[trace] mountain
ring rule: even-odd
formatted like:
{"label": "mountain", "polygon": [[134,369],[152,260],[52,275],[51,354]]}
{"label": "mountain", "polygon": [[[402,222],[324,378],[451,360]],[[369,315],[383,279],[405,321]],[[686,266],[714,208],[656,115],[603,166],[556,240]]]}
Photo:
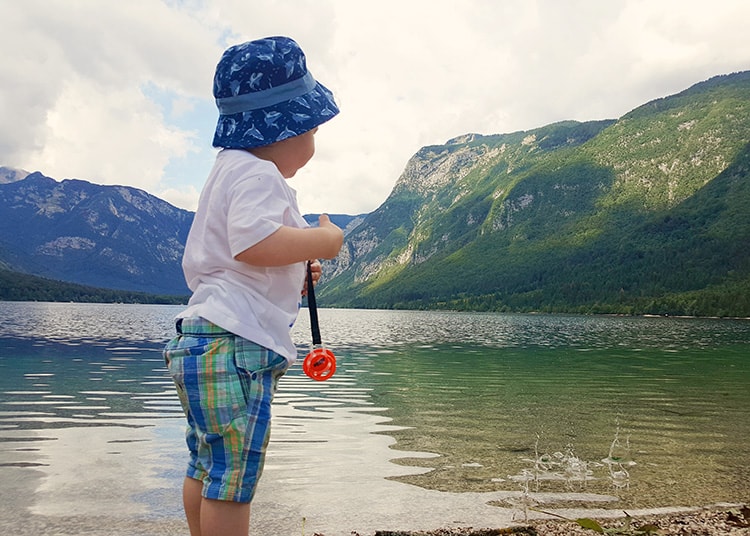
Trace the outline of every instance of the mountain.
{"label": "mountain", "polygon": [[566,121],[523,132],[490,136],[471,134],[451,139],[444,145],[424,147],[411,158],[387,200],[348,234],[344,250],[334,262],[325,265],[326,279],[319,292],[322,304],[352,307],[451,308],[457,309],[685,314],[750,315],[750,71],[715,77],[680,93],[644,104],[617,120],[585,122]]}
{"label": "mountain", "polygon": [[122,186],[103,186],[72,179],[59,182],[40,173],[11,173],[8,168],[2,168],[3,176],[16,178],[10,182],[0,183],[0,213],[3,217],[0,226],[0,268],[91,286],[159,294],[184,295],[189,294],[181,269],[181,260],[193,213],[179,209],[139,189]]}
{"label": "mountain", "polygon": [[[165,300],[164,294],[183,297],[189,294],[180,265],[185,242],[194,213],[176,208],[142,190],[120,186],[102,186],[79,180],[56,181],[41,174],[0,166],[0,211],[4,222],[0,227],[0,299],[33,299],[106,301],[110,299],[125,301]],[[345,231],[360,224],[365,215],[330,214],[331,220]],[[319,214],[309,214],[304,217],[313,226],[317,225]],[[61,284],[62,280],[88,286],[84,288]],[[107,289],[122,289],[130,294],[115,294]],[[148,296],[136,295],[133,291],[152,294]]]}
{"label": "mountain", "polygon": [[[739,316],[750,316],[750,71],[711,78],[675,95],[648,102],[618,119],[585,122],[565,121],[530,130],[496,135],[467,134],[420,150],[410,159],[386,201],[371,214],[330,216],[345,230],[345,245],[337,259],[324,263],[325,276],[317,293],[323,306],[397,308],[445,308],[469,310]],[[11,270],[91,286],[177,296],[188,294],[179,264],[193,215],[135,188],[96,185],[80,180],[57,181],[38,173],[0,167],[0,267],[3,285],[14,285]],[[64,296],[87,294],[89,290],[63,288]],[[32,291],[45,283],[26,278],[23,284]],[[315,225],[318,215],[307,215],[307,220]]]}
{"label": "mountain", "polygon": [[[366,216],[366,214],[353,215],[337,214],[328,214],[331,222],[341,228],[346,236],[362,222]],[[305,214],[303,217],[310,226],[317,227],[320,214]]]}

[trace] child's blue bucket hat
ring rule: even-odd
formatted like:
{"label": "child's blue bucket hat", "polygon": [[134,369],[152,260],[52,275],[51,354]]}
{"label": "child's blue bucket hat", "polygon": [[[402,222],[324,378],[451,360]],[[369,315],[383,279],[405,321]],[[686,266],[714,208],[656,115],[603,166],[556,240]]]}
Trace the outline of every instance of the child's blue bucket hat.
{"label": "child's blue bucket hat", "polygon": [[331,92],[315,80],[307,68],[305,55],[295,41],[286,37],[270,37],[233,46],[226,50],[216,68],[213,93],[220,113],[213,141],[213,147],[244,149],[266,145],[305,133],[334,117],[339,111]]}

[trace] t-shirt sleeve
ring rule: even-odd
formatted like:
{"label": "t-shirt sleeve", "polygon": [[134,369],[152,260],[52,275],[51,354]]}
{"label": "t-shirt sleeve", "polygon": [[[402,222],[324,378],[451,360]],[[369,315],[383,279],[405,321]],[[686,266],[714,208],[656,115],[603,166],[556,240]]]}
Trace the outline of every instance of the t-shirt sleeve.
{"label": "t-shirt sleeve", "polygon": [[288,202],[283,194],[282,185],[278,183],[284,178],[261,174],[240,179],[229,191],[227,226],[227,234],[231,253],[233,257],[271,235],[283,225],[284,215],[289,208]]}

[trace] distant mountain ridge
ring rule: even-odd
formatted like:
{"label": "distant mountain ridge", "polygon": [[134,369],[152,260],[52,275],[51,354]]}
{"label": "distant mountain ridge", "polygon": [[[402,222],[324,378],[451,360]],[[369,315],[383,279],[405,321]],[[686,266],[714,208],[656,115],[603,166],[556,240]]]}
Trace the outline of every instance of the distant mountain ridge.
{"label": "distant mountain ridge", "polygon": [[0,267],[53,279],[106,288],[130,290],[159,294],[185,295],[189,293],[181,269],[181,258],[193,215],[139,189],[125,186],[103,186],[76,179],[57,181],[36,172],[15,181],[0,185],[0,213],[4,217],[0,227]]}
{"label": "distant mountain ridge", "polygon": [[[184,245],[195,213],[180,209],[140,189],[124,186],[104,186],[77,179],[58,181],[39,173],[0,166],[0,214],[4,217],[0,229],[0,268],[50,279],[107,289],[116,289],[162,295],[184,296],[189,294],[181,268]],[[345,229],[362,221],[363,215],[330,214],[332,221]],[[304,216],[311,225],[317,225],[318,214]],[[29,278],[19,278],[19,287],[29,288]]]}
{"label": "distant mountain ridge", "polygon": [[[445,308],[469,310],[750,316],[750,71],[715,77],[676,94],[646,103],[616,120],[580,122],[565,121],[526,131],[494,135],[464,134],[441,145],[423,147],[410,159],[386,201],[371,214],[330,216],[346,231],[345,245],[337,259],[324,263],[325,277],[319,289],[319,302],[327,306],[394,308]],[[40,174],[0,167],[0,267],[84,284],[164,294],[186,294],[179,262],[192,215],[135,188],[92,185],[84,181],[55,181]],[[305,216],[314,225],[318,215]]]}
{"label": "distant mountain ridge", "polygon": [[[368,214],[351,215],[341,214],[328,214],[330,221],[339,227],[344,231],[345,236],[359,225]],[[320,214],[306,214],[302,217],[312,226],[317,228]]]}

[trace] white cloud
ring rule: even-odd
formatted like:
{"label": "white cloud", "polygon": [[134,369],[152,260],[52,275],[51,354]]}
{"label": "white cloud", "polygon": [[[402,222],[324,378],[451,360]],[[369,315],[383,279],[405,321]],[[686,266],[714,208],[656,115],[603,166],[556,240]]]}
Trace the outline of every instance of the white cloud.
{"label": "white cloud", "polygon": [[0,165],[36,169],[56,178],[73,176],[98,182],[132,184],[192,210],[213,158],[211,142],[215,120],[211,90],[213,70],[225,45],[272,34],[292,35],[306,51],[312,73],[334,92],[343,112],[318,132],[316,158],[292,180],[304,212],[363,212],[373,210],[385,199],[409,158],[423,145],[440,143],[467,132],[489,134],[536,128],[558,120],[616,118],[646,101],[673,93],[711,76],[750,68],[750,41],[745,36],[750,4],[744,0],[569,0],[469,0],[459,3],[447,0],[382,0],[370,3],[341,0],[220,0],[192,1],[30,0],[0,3],[0,44],[6,52],[0,61]]}
{"label": "white cloud", "polygon": [[48,110],[45,123],[37,127],[45,141],[43,146],[27,153],[25,167],[33,165],[35,170],[64,169],[66,177],[84,178],[103,184],[124,184],[151,190],[161,179],[169,158],[183,156],[195,147],[190,135],[164,124],[162,115],[154,103],[146,99],[137,87],[129,86],[104,88],[94,80],[71,77],[61,87],[56,102]]}
{"label": "white cloud", "polygon": [[169,188],[164,190],[152,192],[157,196],[167,201],[173,205],[182,208],[186,208],[189,210],[195,210],[200,193],[200,191],[193,185],[188,185],[179,189],[175,188]]}
{"label": "white cloud", "polygon": [[5,53],[0,68],[3,122],[0,132],[0,160],[21,167],[40,170],[54,177],[76,177],[109,184],[127,184],[153,190],[170,159],[183,157],[194,148],[195,133],[166,124],[163,114],[141,91],[141,85],[147,81],[168,86],[174,91],[186,95],[204,92],[206,74],[213,69],[213,57],[221,48],[214,43],[212,33],[190,18],[169,9],[159,2],[89,2],[44,2],[4,3],[0,9],[0,18],[8,25],[0,38]]}

